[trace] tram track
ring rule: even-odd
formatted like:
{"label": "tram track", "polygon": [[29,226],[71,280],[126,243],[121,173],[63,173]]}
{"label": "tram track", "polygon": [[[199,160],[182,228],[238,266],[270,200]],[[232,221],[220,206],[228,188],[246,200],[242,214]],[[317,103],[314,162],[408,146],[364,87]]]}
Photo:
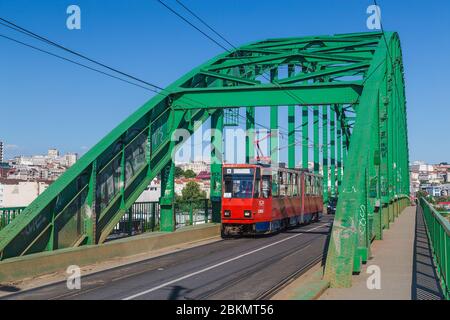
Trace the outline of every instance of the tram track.
{"label": "tram track", "polygon": [[[242,269],[243,273],[236,277],[219,288],[200,296],[192,297],[185,297],[186,299],[191,300],[204,300],[212,298],[216,295],[227,290],[229,290],[242,281],[246,279],[253,274],[268,267],[276,261],[287,258],[292,255],[297,254],[306,249],[310,247],[311,245],[316,239],[312,239],[300,247],[293,248],[287,252],[283,252],[277,255],[274,255],[266,260],[258,263],[243,270]],[[296,271],[291,275],[289,275],[289,279],[291,279],[297,275],[300,276],[299,272],[301,271],[305,272],[310,268],[309,263],[307,266],[303,267]],[[276,288],[271,288],[257,296],[256,300],[260,300],[267,296],[266,292],[271,292]],[[280,283],[275,287],[281,289],[281,283],[285,283],[285,281],[280,281]],[[258,299],[260,295],[262,298]]]}
{"label": "tram track", "polygon": [[269,299],[286,285],[304,273],[322,259],[333,217],[327,216],[324,221],[286,230],[270,236],[217,241],[181,251],[84,276],[81,290],[71,291],[67,289],[65,281],[6,296],[6,299],[131,299],[182,299],[193,300],[214,299],[231,299],[262,300]]}

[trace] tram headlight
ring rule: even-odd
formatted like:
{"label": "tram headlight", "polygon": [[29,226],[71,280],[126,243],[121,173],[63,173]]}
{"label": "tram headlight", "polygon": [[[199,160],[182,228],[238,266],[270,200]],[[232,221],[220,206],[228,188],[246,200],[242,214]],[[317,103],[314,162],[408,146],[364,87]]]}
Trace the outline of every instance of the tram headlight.
{"label": "tram headlight", "polygon": [[247,217],[251,217],[251,211],[249,210],[244,210],[244,216]]}
{"label": "tram headlight", "polygon": [[224,216],[226,217],[230,217],[231,215],[231,211],[229,210],[224,210]]}

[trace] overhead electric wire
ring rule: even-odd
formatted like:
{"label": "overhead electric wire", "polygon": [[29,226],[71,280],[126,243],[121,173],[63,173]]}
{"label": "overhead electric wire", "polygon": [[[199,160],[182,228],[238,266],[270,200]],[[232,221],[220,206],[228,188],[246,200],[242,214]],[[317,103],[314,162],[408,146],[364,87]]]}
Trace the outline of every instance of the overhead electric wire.
{"label": "overhead electric wire", "polygon": [[226,38],[219,33],[201,18],[191,10],[179,0],[176,0],[179,5],[180,5],[191,14],[195,17],[201,22],[208,28],[224,41],[232,47],[236,49],[237,49],[233,44],[229,42]]}
{"label": "overhead electric wire", "polygon": [[[396,67],[393,60],[385,34],[385,32],[381,17],[379,11],[377,11],[378,17],[380,21],[380,25],[382,33],[382,38],[383,36],[384,41],[387,51],[389,59],[390,59],[391,65],[392,70],[395,70]],[[399,105],[401,105],[400,96],[398,88],[397,83],[398,82],[394,81],[394,85],[396,90],[397,96],[397,101]],[[402,128],[402,129],[406,130],[404,123],[401,121],[400,121]],[[374,0],[374,4],[379,8],[378,4],[376,0]],[[397,121],[398,119],[398,114],[397,116]]]}
{"label": "overhead electric wire", "polygon": [[42,49],[21,41],[2,34],[0,34],[0,37],[16,43],[21,45],[49,55],[57,58],[71,63],[90,70],[104,75],[127,83],[156,93],[160,93],[159,92],[153,89],[145,87],[136,83],[127,80],[94,68],[81,63],[59,55],[46,50]]}
{"label": "overhead electric wire", "polygon": [[232,52],[230,50],[226,48],[221,44],[211,37],[206,33],[189,21],[184,17],[169,6],[162,1],[160,0],[156,0],[160,3],[170,11],[188,24],[206,37],[217,45],[219,46],[226,51],[230,53]]}
{"label": "overhead electric wire", "polygon": [[[167,97],[172,93],[166,89],[154,84],[136,77],[100,62],[59,44],[21,26],[4,18],[0,17],[0,24],[17,32],[19,32],[33,38],[79,57],[107,69],[146,85],[152,88],[145,87],[136,83],[108,73],[84,64],[37,47],[16,39],[3,35],[1,37],[38,51],[42,52],[82,67],[99,73],[118,80],[153,92],[163,96]],[[197,105],[202,105],[202,103],[190,98],[183,97],[180,99],[185,99],[193,102]],[[167,94],[157,91],[158,90],[165,91]]]}
{"label": "overhead electric wire", "polygon": [[[175,10],[161,0],[157,1],[178,17],[187,23],[192,27],[199,32],[229,53],[233,52],[226,48],[211,37]],[[285,89],[276,82],[272,82],[269,78],[265,77],[265,72],[260,74],[267,80],[274,84],[295,100],[301,105],[305,103],[303,100],[293,93],[286,89]],[[212,27],[208,24],[184,4],[181,4],[181,1],[177,0],[178,3],[190,13],[199,20],[211,30],[216,34],[220,36],[221,38],[226,39],[224,36],[223,36]],[[227,40],[225,41],[230,44],[236,51],[240,50],[230,42]],[[244,62],[245,57],[236,57],[243,62]]]}
{"label": "overhead electric wire", "polygon": [[[82,58],[109,70],[144,84],[153,88],[147,88],[138,84],[108,73],[51,52],[34,46],[16,39],[0,34],[0,36],[6,39],[30,48],[52,56],[74,64],[90,70],[118,80],[162,95],[166,97],[168,96],[154,89],[155,88],[162,91],[168,91],[162,87],[136,77],[88,57],[80,53],[59,44],[18,25],[15,23],[0,17],[0,24],[11,29],[24,34],[38,40],[70,53],[78,57]],[[157,0],[169,10],[223,49],[231,53],[230,51],[178,13],[163,2],[159,0]],[[236,50],[239,50],[235,46],[208,24],[180,1],[176,0],[181,6],[200,21],[218,36],[225,41]],[[301,99],[294,94],[282,88],[277,82],[274,83],[294,99]],[[190,98],[186,100],[194,101],[196,104],[201,103]],[[264,76],[265,72],[260,74],[269,81],[271,80]],[[288,135],[288,131],[283,133]],[[242,61],[242,58],[237,57]],[[310,107],[307,108],[312,111]],[[278,130],[282,133],[284,131]],[[266,129],[271,130],[266,127]]]}
{"label": "overhead electric wire", "polygon": [[36,39],[44,42],[51,45],[63,50],[79,57],[87,60],[100,66],[122,75],[160,90],[164,90],[164,88],[154,84],[138,78],[129,74],[107,65],[103,63],[88,57],[80,53],[68,48],[37,34],[14,23],[1,17],[0,18],[1,21],[6,22],[4,23],[0,22],[3,25],[14,30],[30,36]]}

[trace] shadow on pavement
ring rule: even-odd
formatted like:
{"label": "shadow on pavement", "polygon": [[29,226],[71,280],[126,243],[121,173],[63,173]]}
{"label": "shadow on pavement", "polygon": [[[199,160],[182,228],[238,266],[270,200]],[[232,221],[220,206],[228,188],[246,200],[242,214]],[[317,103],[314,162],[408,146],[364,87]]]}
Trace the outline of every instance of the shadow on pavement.
{"label": "shadow on pavement", "polygon": [[421,207],[417,205],[416,212],[416,226],[414,243],[413,266],[413,275],[411,293],[411,299],[416,300],[443,300],[443,294],[440,286],[432,256],[431,248],[428,241],[423,214]]}

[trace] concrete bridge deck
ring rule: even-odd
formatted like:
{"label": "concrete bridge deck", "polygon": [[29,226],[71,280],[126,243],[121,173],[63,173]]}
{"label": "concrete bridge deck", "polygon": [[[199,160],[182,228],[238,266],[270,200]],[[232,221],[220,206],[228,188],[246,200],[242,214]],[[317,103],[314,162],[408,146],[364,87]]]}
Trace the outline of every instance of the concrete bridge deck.
{"label": "concrete bridge deck", "polygon": [[[384,239],[380,241],[375,240],[372,246],[372,257],[364,267],[359,275],[354,275],[352,281],[353,287],[346,289],[329,288],[319,299],[324,300],[379,300],[444,299],[439,285],[426,232],[423,215],[417,212],[416,207],[408,207],[404,211],[384,234]],[[367,272],[374,268],[370,266],[378,266],[380,271],[381,289],[369,289],[367,283],[372,274]]]}

